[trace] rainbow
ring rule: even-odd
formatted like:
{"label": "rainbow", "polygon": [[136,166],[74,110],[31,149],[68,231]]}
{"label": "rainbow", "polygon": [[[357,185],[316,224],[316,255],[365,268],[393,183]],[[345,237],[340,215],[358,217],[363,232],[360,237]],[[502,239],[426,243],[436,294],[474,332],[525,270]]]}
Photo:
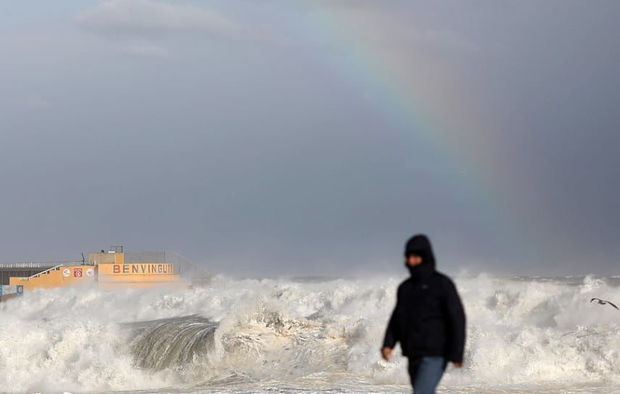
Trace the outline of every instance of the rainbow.
{"label": "rainbow", "polygon": [[500,155],[506,155],[497,145],[492,132],[497,126],[492,123],[493,119],[469,97],[473,87],[468,85],[467,78],[459,78],[459,71],[455,66],[439,61],[437,57],[423,51],[411,51],[406,53],[400,48],[391,47],[375,37],[385,37],[385,30],[394,24],[395,14],[387,15],[379,9],[374,9],[372,15],[360,15],[358,9],[327,7],[321,2],[294,2],[291,7],[301,7],[306,22],[294,28],[303,29],[302,34],[320,42],[327,42],[336,46],[340,56],[326,65],[348,79],[354,89],[367,99],[369,109],[379,114],[397,130],[404,144],[423,144],[447,170],[442,181],[451,183],[460,190],[467,202],[479,205],[485,213],[484,224],[494,228],[498,242],[514,244],[525,233],[511,228],[519,220],[505,220],[510,208],[510,196],[505,193],[510,188],[503,174],[510,171],[505,167],[510,161]]}

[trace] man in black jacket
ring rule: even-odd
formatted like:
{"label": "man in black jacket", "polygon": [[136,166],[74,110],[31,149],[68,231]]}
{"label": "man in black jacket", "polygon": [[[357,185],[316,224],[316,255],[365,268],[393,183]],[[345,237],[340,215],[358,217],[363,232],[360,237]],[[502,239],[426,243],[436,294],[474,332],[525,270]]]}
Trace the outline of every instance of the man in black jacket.
{"label": "man in black jacket", "polygon": [[434,393],[448,362],[452,362],[457,367],[462,367],[465,338],[465,314],[459,295],[451,279],[435,270],[435,260],[430,241],[426,236],[421,234],[412,237],[407,243],[405,249],[405,264],[411,274],[410,278],[401,283],[398,288],[396,306],[389,321],[381,351],[383,358],[388,361],[397,342],[401,343],[402,352],[409,360],[408,370],[415,394]]}

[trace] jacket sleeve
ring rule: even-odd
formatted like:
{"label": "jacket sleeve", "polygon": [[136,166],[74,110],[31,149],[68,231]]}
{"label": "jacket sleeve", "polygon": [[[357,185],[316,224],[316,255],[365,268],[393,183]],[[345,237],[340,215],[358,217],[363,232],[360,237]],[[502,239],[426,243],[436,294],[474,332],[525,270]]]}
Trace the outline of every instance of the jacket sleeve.
{"label": "jacket sleeve", "polygon": [[397,295],[397,302],[395,307],[391,315],[386,331],[383,343],[383,347],[394,348],[396,344],[399,340],[399,336],[398,329],[396,322],[396,315],[398,307],[399,299],[398,290]]}
{"label": "jacket sleeve", "polygon": [[446,306],[447,318],[449,326],[449,334],[448,347],[446,356],[448,361],[457,362],[462,362],[464,350],[466,333],[466,321],[464,309],[460,298],[456,288],[452,281],[448,279],[446,289]]}

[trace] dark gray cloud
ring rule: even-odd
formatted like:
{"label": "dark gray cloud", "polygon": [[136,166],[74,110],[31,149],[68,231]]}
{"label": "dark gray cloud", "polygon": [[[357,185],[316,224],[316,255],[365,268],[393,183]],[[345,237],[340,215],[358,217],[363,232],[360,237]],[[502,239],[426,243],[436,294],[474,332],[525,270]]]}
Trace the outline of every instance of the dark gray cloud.
{"label": "dark gray cloud", "polygon": [[[0,259],[64,259],[120,242],[132,249],[164,248],[178,251],[216,270],[247,274],[335,274],[354,271],[400,272],[401,245],[412,232],[427,232],[434,238],[441,265],[452,273],[462,267],[514,273],[613,273],[617,263],[620,218],[617,208],[620,85],[615,73],[620,65],[615,17],[620,10],[616,2],[522,2],[504,5],[494,2],[307,2],[180,2],[115,0],[91,3],[62,1],[45,12],[13,1],[11,13],[1,13],[0,62],[0,177],[1,185]],[[419,87],[419,108],[431,108],[434,120],[450,119],[442,132],[451,143],[438,149],[424,123],[403,127],[385,105],[386,93],[370,79],[361,61],[370,58],[388,70],[407,70]]]}

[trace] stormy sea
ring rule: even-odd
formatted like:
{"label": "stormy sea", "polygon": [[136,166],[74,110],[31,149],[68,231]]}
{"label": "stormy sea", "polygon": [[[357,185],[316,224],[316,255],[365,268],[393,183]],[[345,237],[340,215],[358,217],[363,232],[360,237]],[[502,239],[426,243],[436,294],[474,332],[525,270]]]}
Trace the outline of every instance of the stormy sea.
{"label": "stormy sea", "polygon": [[[128,289],[109,291],[91,288],[66,288],[34,291],[0,304],[0,392],[114,392],[237,393],[410,393],[405,359],[398,355],[389,363],[380,359],[379,350],[386,322],[393,306],[399,278],[349,279],[286,278],[280,279],[236,279],[218,275],[206,283],[182,289]],[[607,393],[620,392],[620,310],[590,301],[593,297],[620,303],[620,278],[595,276],[555,278],[481,276],[457,276],[455,280],[464,302],[469,321],[465,365],[461,370],[448,367],[438,391],[444,393]]]}

